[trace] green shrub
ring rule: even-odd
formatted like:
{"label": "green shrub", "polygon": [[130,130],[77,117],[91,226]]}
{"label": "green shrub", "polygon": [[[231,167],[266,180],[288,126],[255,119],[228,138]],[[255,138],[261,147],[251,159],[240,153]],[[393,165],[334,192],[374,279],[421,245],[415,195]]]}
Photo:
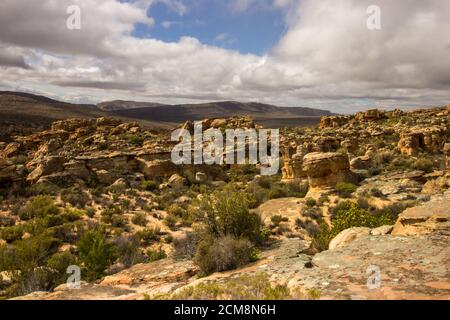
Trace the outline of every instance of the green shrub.
{"label": "green shrub", "polygon": [[257,251],[250,241],[245,239],[239,239],[229,235],[220,238],[206,237],[198,244],[194,262],[200,267],[200,275],[205,276],[215,272],[218,272],[235,269],[243,266],[248,263],[257,260]]}
{"label": "green shrub", "polygon": [[332,228],[331,233],[333,238],[334,237],[344,230],[349,228],[356,227],[364,227],[375,228],[386,225],[390,225],[394,224],[396,219],[389,214],[383,213],[373,214],[369,213],[366,209],[360,208],[353,202],[348,201],[340,203],[333,211],[332,224]]}
{"label": "green shrub", "polygon": [[312,207],[316,206],[317,205],[317,201],[316,200],[312,198],[308,198],[307,200],[306,198],[306,205],[311,208]]}
{"label": "green shrub", "polygon": [[0,238],[4,240],[8,243],[12,243],[13,242],[21,239],[24,233],[24,228],[21,224],[16,226],[6,227],[0,229]]}
{"label": "green shrub", "polygon": [[153,191],[157,190],[159,186],[158,185],[155,181],[151,180],[144,180],[146,181],[142,181],[141,186],[142,189],[148,191]]}
{"label": "green shrub", "polygon": [[62,252],[60,253],[56,253],[49,258],[46,263],[47,267],[56,271],[58,276],[55,280],[56,284],[63,283],[67,278],[67,267],[74,265],[78,265],[78,258],[74,255],[69,252]]}
{"label": "green shrub", "polygon": [[248,239],[254,243],[261,243],[265,241],[266,236],[263,229],[263,225],[260,217],[257,213],[249,211],[249,205],[252,200],[248,195],[232,186],[227,186],[222,190],[213,192],[211,195],[203,197],[198,203],[194,211],[194,214],[198,221],[204,223],[208,233],[216,237],[221,237],[229,235],[239,238],[243,237]]}
{"label": "green shrub", "polygon": [[357,189],[358,188],[356,185],[349,183],[339,183],[336,185],[336,189],[339,194],[343,197],[350,197],[352,193],[354,193]]}
{"label": "green shrub", "polygon": [[79,220],[88,213],[87,212],[87,211],[69,207],[70,208],[66,208],[63,213],[62,216],[65,222],[74,222]]}
{"label": "green shrub", "polygon": [[280,215],[275,215],[271,217],[272,228],[273,227],[277,227],[283,222],[287,222],[289,219]]}
{"label": "green shrub", "polygon": [[109,265],[114,261],[115,253],[115,246],[107,241],[105,232],[101,229],[94,230],[88,230],[82,235],[77,245],[80,258],[84,264],[86,271],[87,280],[94,280],[104,275],[104,272]]}
{"label": "green shrub", "polygon": [[318,202],[319,205],[324,205],[324,204],[329,202],[330,200],[328,195],[321,195]]}
{"label": "green shrub", "polygon": [[305,216],[314,220],[318,220],[322,219],[322,211],[320,208],[316,207],[311,207],[307,208],[304,214]]}
{"label": "green shrub", "polygon": [[280,182],[273,184],[270,191],[269,192],[269,198],[272,199],[276,199],[280,198],[291,197],[304,198],[306,195],[308,191],[308,186],[304,185],[300,185],[299,183],[291,182],[285,183]]}
{"label": "green shrub", "polygon": [[118,184],[114,184],[108,187],[107,190],[109,192],[116,196],[121,195],[124,193],[127,188],[127,185],[124,183],[116,183]]}
{"label": "green shrub", "polygon": [[169,214],[174,216],[181,217],[185,214],[185,210],[178,205],[176,204],[171,204],[166,210],[168,213]]}
{"label": "green shrub", "polygon": [[0,227],[10,227],[15,225],[15,219],[11,216],[0,215]]}
{"label": "green shrub", "polygon": [[38,236],[23,240],[16,241],[12,247],[0,246],[0,270],[7,272],[13,281],[13,285],[6,292],[7,296],[25,295],[35,291],[46,291],[52,288],[57,280],[57,273],[45,267],[47,259],[56,251],[60,243],[56,239],[44,234]]}
{"label": "green shrub", "polygon": [[19,210],[19,217],[23,220],[29,220],[36,217],[40,218],[44,218],[48,216],[60,214],[60,210],[54,203],[53,199],[48,196],[36,196],[33,200],[29,201],[26,205]]}
{"label": "green shrub", "polygon": [[123,139],[127,141],[131,144],[137,146],[142,146],[143,142],[144,144],[145,139],[144,137],[134,134],[127,133],[122,136],[122,140]]}
{"label": "green shrub", "polygon": [[128,219],[125,217],[121,215],[114,215],[111,219],[111,225],[116,228],[126,228],[128,224]]}
{"label": "green shrub", "polygon": [[102,218],[102,222],[107,223],[112,223],[112,220],[114,216],[122,213],[122,211],[120,207],[116,205],[115,205],[104,209],[101,214]]}
{"label": "green shrub", "polygon": [[286,188],[283,185],[279,184],[275,184],[269,192],[269,195],[268,195],[270,199],[276,199],[288,197],[288,193]]}
{"label": "green shrub", "polygon": [[95,209],[94,209],[90,207],[87,208],[85,213],[87,217],[92,218],[94,217],[96,213]]}
{"label": "green shrub", "polygon": [[147,252],[147,257],[148,255],[149,262],[153,262],[167,258],[167,255],[164,250],[160,247],[158,250],[148,249]]}
{"label": "green shrub", "polygon": [[358,205],[350,201],[340,202],[336,207],[331,209],[332,221],[332,225],[330,228],[326,223],[321,221],[319,230],[313,233],[313,246],[319,251],[327,250],[328,248],[329,242],[341,232],[352,227],[361,227],[376,228],[381,226],[394,224],[398,216],[398,212],[406,208],[402,206],[390,208],[389,207],[383,210],[375,210],[373,213],[364,208],[358,207]]}
{"label": "green shrub", "polygon": [[176,224],[177,226],[178,221],[177,217],[171,215],[167,215],[164,219],[164,223],[170,230],[175,231],[176,229]]}
{"label": "green shrub", "polygon": [[[172,220],[172,222],[176,224],[176,223],[181,222],[183,226],[187,227],[191,226],[193,222],[193,218],[191,214],[185,209],[177,204],[171,204],[166,210],[171,217],[172,215],[172,218],[168,218]],[[180,218],[178,219],[173,219],[173,217]]]}
{"label": "green shrub", "polygon": [[145,214],[141,212],[140,212],[138,213],[137,213],[133,216],[132,221],[133,224],[141,226],[146,226],[147,224],[147,219]]}
{"label": "green shrub", "polygon": [[412,164],[412,168],[416,170],[420,170],[429,173],[433,171],[434,164],[432,163],[434,162],[429,159],[425,158],[419,158]]}
{"label": "green shrub", "polygon": [[160,229],[157,227],[153,228],[147,228],[143,230],[136,233],[137,237],[145,244],[148,244],[154,241],[159,241]]}
{"label": "green shrub", "polygon": [[330,242],[333,238],[332,233],[330,227],[326,223],[322,221],[320,224],[318,229],[314,230],[315,231],[309,234],[312,234],[312,247],[316,250],[320,252],[323,251],[328,250],[329,244]]}
{"label": "green shrub", "polygon": [[62,192],[61,194],[61,198],[64,202],[69,203],[73,206],[79,208],[83,208],[91,201],[89,196],[82,190],[78,188],[70,188],[72,189],[67,189]]}

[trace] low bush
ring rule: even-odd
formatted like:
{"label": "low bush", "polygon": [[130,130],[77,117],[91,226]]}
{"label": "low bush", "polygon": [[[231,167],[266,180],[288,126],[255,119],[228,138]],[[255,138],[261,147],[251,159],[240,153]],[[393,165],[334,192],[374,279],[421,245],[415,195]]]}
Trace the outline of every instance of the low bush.
{"label": "low bush", "polygon": [[286,222],[290,220],[289,219],[280,215],[275,215],[271,217],[271,226],[274,227],[278,227],[282,222]]}
{"label": "low bush", "polygon": [[181,290],[180,292],[172,296],[171,298],[177,300],[219,300],[223,299],[238,300],[288,300],[293,298],[289,289],[284,285],[272,285],[269,280],[269,276],[264,273],[259,273],[254,275],[243,275],[237,278],[233,278],[223,282],[219,282],[203,283],[196,286],[191,286]]}
{"label": "low bush", "polygon": [[358,187],[356,185],[349,183],[338,183],[336,186],[336,190],[340,196],[345,197],[351,197],[351,194],[355,192],[356,191]]}
{"label": "low bush", "polygon": [[197,246],[201,239],[201,235],[197,232],[188,232],[185,237],[179,238],[174,240],[174,247],[175,251],[174,256],[178,259],[193,259],[195,256]]}
{"label": "low bush", "polygon": [[213,192],[211,195],[203,197],[196,205],[193,211],[197,221],[203,223],[206,228],[207,233],[217,237],[221,237],[230,235],[236,238],[246,238],[256,244],[264,242],[266,238],[260,216],[256,213],[249,210],[249,206],[252,200],[250,196],[231,185],[221,190]]}
{"label": "low bush", "polygon": [[65,202],[69,203],[73,206],[79,208],[84,208],[91,200],[89,196],[82,190],[78,188],[70,188],[72,189],[67,189],[62,191],[61,194],[61,199]]}
{"label": "low bush", "polygon": [[176,228],[178,221],[177,217],[174,216],[169,214],[164,219],[164,223],[170,230],[175,231],[176,231],[177,228]]}
{"label": "low bush", "polygon": [[69,252],[59,252],[61,253],[56,253],[49,258],[46,263],[46,266],[51,269],[56,271],[57,276],[55,280],[57,284],[62,283],[66,281],[68,276],[67,273],[67,268],[70,266],[79,264],[78,257],[74,255]]}
{"label": "low bush", "polygon": [[1,228],[0,231],[0,238],[4,240],[8,243],[12,243],[13,242],[21,239],[24,233],[24,229],[23,225],[16,225],[18,226],[5,227]]}
{"label": "low bush", "polygon": [[29,220],[36,217],[40,218],[44,218],[52,215],[56,215],[60,213],[60,209],[54,203],[53,199],[48,196],[37,196],[26,204],[25,206],[20,209],[18,213],[19,217],[23,220]]}
{"label": "low bush", "polygon": [[149,262],[153,262],[167,258],[167,255],[165,251],[160,247],[158,250],[148,249],[147,252],[147,257],[148,255]]}
{"label": "low bush", "polygon": [[159,186],[155,181],[151,180],[144,180],[146,181],[142,181],[141,186],[142,189],[148,191],[153,191],[158,190]]}
{"label": "low bush", "polygon": [[160,233],[160,229],[157,227],[153,228],[146,228],[143,230],[136,233],[137,237],[145,244],[149,244],[154,241],[158,241],[159,239]]}
{"label": "low bush", "polygon": [[16,241],[13,246],[9,247],[5,246],[0,246],[0,270],[7,272],[13,283],[6,291],[6,296],[12,296],[25,295],[35,291],[46,291],[52,289],[57,282],[59,276],[57,272],[46,268],[46,263],[48,259],[57,249],[60,243],[59,241],[45,234],[27,239]]}
{"label": "low bush", "polygon": [[306,205],[311,208],[312,207],[316,206],[317,205],[317,201],[315,199],[311,198],[307,198],[306,201]]}
{"label": "low bush", "polygon": [[313,235],[313,246],[319,251],[327,250],[328,248],[329,242],[341,232],[352,227],[362,227],[375,228],[386,225],[394,225],[399,213],[406,209],[406,206],[400,205],[396,205],[379,210],[373,210],[369,212],[366,208],[362,208],[350,201],[340,202],[336,207],[331,209],[332,221],[331,227],[327,225],[324,221],[321,220],[320,227]]}
{"label": "low bush", "polygon": [[146,226],[148,222],[145,214],[141,212],[139,212],[134,215],[132,219],[132,223],[139,226]]}
{"label": "low bush", "polygon": [[412,167],[413,169],[418,170],[420,170],[429,173],[433,171],[434,164],[432,163],[434,162],[429,159],[425,158],[420,158],[413,162]]}
{"label": "low bush", "polygon": [[119,262],[123,263],[127,268],[138,263],[141,263],[145,261],[145,256],[141,253],[140,248],[140,239],[136,236],[120,236],[114,240],[115,252]]}
{"label": "low bush", "polygon": [[202,240],[198,245],[194,261],[200,267],[200,275],[205,276],[215,272],[218,272],[235,269],[243,266],[248,263],[257,260],[257,251],[253,244],[248,239],[239,239],[229,235],[218,238],[207,237]]}
{"label": "low bush", "polygon": [[98,227],[98,229],[86,231],[81,237],[77,244],[80,258],[83,263],[86,270],[83,274],[85,274],[87,280],[94,280],[104,275],[104,271],[111,265],[115,258],[115,247],[112,243],[108,242],[104,230]]}

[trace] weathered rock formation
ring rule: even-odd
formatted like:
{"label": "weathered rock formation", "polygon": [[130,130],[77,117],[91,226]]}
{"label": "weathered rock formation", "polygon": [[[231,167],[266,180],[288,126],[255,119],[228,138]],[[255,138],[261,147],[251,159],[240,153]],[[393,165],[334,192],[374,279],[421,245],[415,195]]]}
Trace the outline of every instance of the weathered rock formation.
{"label": "weathered rock formation", "polygon": [[289,181],[301,179],[306,177],[306,173],[302,170],[303,160],[304,155],[305,157],[305,153],[303,150],[302,146],[294,147],[290,146],[286,146],[283,150],[282,155],[283,153],[283,159],[284,165],[282,169],[282,179],[285,181]]}
{"label": "weathered rock formation", "polygon": [[312,189],[319,188],[317,189],[334,188],[338,183],[345,182],[356,182],[356,177],[350,170],[349,160],[347,155],[340,153],[310,153],[305,156],[303,160],[303,169],[307,174],[310,185]]}
{"label": "weathered rock formation", "polygon": [[330,128],[337,128],[347,123],[348,123],[351,118],[352,117],[346,116],[326,116],[321,118],[321,121],[319,126],[321,129]]}
{"label": "weathered rock formation", "polygon": [[410,155],[414,155],[422,151],[427,152],[434,154],[443,152],[444,146],[448,139],[448,131],[446,127],[438,126],[434,126],[429,128],[415,128],[402,134],[398,146],[398,148],[402,154]]}
{"label": "weathered rock formation", "polygon": [[392,233],[394,235],[400,235],[415,236],[433,233],[442,233],[448,236],[450,235],[450,193],[448,192],[445,194],[440,196],[436,196],[433,200],[418,207],[408,209],[402,213],[400,215]]}
{"label": "weathered rock formation", "polygon": [[382,119],[386,117],[386,115],[385,111],[377,109],[372,109],[365,112],[360,112],[355,115],[355,119],[360,122],[365,122],[374,121]]}

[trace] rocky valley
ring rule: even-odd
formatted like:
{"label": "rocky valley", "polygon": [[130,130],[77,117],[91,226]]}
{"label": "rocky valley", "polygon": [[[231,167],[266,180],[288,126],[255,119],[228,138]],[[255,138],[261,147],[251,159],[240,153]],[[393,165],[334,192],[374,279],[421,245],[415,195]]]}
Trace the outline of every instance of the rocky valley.
{"label": "rocky valley", "polygon": [[[119,107],[104,105],[89,116],[52,119],[52,123],[28,130],[10,130],[0,144],[0,297],[4,299],[245,299],[450,299],[450,106],[409,111],[385,111],[376,109],[347,116],[324,115],[318,124],[289,126],[280,128],[280,174],[273,176],[261,176],[259,165],[175,165],[170,158],[175,142],[171,141],[171,129],[140,122],[139,116],[117,116]],[[202,120],[205,128],[259,128],[268,122],[256,123],[250,116],[242,115],[227,118],[215,117]],[[73,289],[67,281],[69,266],[78,266],[81,274],[80,286]],[[181,128],[193,130],[189,120]],[[116,111],[115,117],[103,112]]]}

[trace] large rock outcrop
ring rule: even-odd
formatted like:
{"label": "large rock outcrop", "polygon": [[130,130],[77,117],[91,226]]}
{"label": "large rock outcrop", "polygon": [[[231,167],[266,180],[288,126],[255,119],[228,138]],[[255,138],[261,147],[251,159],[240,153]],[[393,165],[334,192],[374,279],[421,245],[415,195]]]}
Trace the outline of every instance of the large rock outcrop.
{"label": "large rock outcrop", "polygon": [[432,200],[418,207],[408,209],[399,215],[399,217],[394,227],[393,235],[400,235],[415,236],[433,233],[443,233],[450,236],[450,191],[444,194],[439,196],[435,196]]}
{"label": "large rock outcrop", "polygon": [[414,128],[406,132],[402,133],[400,140],[398,144],[398,148],[402,154],[409,155],[414,155],[422,151],[434,154],[443,152],[444,146],[447,141],[448,137],[448,131],[446,127],[438,126],[431,126],[433,127],[421,128]]}
{"label": "large rock outcrop", "polygon": [[345,182],[349,182],[356,183],[356,177],[354,173],[350,171],[350,166],[348,157],[346,154],[338,153],[310,153],[305,156],[303,160],[303,170],[306,172],[311,188],[316,189],[334,188],[338,183]]}

